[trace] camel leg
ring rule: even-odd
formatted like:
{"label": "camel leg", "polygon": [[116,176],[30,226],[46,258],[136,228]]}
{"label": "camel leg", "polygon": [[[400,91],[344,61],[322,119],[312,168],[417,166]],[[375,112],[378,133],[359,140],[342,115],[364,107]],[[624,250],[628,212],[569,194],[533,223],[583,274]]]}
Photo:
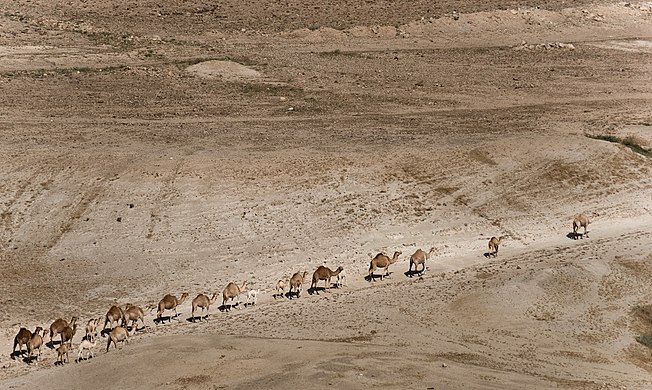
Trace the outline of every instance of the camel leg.
{"label": "camel leg", "polygon": [[178,322],[179,321],[178,317],[178,313],[176,309],[176,306],[174,309],[175,314],[175,318]]}

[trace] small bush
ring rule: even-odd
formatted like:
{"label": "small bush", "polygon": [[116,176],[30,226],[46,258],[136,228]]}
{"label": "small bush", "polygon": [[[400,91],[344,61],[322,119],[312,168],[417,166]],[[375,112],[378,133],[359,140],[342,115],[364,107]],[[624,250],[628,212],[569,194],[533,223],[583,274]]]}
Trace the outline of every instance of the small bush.
{"label": "small bush", "polygon": [[644,141],[634,136],[628,136],[624,138],[620,138],[616,136],[610,135],[599,135],[585,134],[588,138],[601,140],[621,144],[629,148],[633,151],[646,157],[652,157],[652,148],[647,148],[641,145]]}
{"label": "small bush", "polygon": [[643,345],[648,346],[646,347],[652,348],[652,335],[646,335],[637,336],[635,337],[636,341]]}

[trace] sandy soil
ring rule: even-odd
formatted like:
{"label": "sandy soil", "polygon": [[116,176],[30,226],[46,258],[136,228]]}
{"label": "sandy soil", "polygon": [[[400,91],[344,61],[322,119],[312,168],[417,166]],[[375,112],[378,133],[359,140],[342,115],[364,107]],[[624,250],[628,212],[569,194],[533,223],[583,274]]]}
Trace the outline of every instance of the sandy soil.
{"label": "sandy soil", "polygon": [[[631,138],[646,149],[652,144],[652,3],[574,2],[572,8],[562,1],[406,2],[222,2],[165,0],[156,2],[0,0],[0,156],[0,279],[0,388],[163,388],[168,389],[276,388],[550,389],[644,389],[652,387],[650,350],[634,340],[645,330],[632,312],[652,299],[652,182],[651,159],[623,145],[586,136]],[[191,324],[189,299],[180,305],[178,321],[156,325],[152,313],[123,349],[106,351],[106,338],[100,339],[93,359],[55,367],[56,351],[48,345],[38,366],[10,356],[18,328],[48,327],[57,318],[81,317],[73,345],[81,341],[86,320],[103,315],[113,303],[155,304],[167,293],[209,294],[246,279],[252,287],[265,290],[256,305],[222,313],[215,302],[209,322]],[[300,299],[272,299],[276,280],[323,265],[347,269],[348,286],[308,295],[309,280]],[[402,251],[389,279],[365,281],[371,253]],[[423,277],[406,275],[410,253],[435,246]],[[597,212],[587,237],[574,241],[569,234],[574,214]],[[498,257],[486,257],[488,238],[506,236]]]}

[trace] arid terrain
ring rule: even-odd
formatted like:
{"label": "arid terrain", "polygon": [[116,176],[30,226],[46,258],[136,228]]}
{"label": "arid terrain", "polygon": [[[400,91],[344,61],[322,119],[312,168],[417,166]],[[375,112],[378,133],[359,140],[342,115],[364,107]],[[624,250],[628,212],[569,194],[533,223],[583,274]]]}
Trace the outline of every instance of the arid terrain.
{"label": "arid terrain", "polygon": [[[246,1],[0,0],[0,303],[0,389],[317,389],[652,389],[652,350],[639,341],[652,330],[644,314],[652,295],[652,2],[525,1]],[[147,313],[145,324],[121,349],[106,351],[106,336],[99,339],[94,358],[74,363],[87,319],[103,316],[112,304],[156,304],[164,295],[190,293],[175,320],[155,325],[155,313]],[[55,366],[57,352],[48,344],[38,365],[10,355],[19,328],[48,327],[56,318],[80,317],[69,364]],[[207,322],[190,322],[190,300],[200,293],[210,294],[245,280],[261,293],[256,305],[220,312],[221,294]],[[309,294],[310,276],[319,265],[346,269],[348,285]],[[304,270],[309,274],[299,299],[272,298],[276,281]],[[365,280],[372,254],[402,252],[388,279]],[[412,252],[435,247],[424,275],[405,275]],[[572,221],[578,212],[593,216],[588,236],[573,240]],[[505,236],[496,258],[486,253],[490,237]]]}

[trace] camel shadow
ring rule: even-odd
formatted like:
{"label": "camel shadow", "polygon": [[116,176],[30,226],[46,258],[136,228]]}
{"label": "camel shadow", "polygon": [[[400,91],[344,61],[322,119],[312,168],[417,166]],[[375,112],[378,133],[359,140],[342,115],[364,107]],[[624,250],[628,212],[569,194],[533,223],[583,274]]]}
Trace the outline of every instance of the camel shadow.
{"label": "camel shadow", "polygon": [[144,325],[140,328],[139,329],[137,325],[135,327],[133,326],[126,327],[127,331],[130,332],[135,332],[142,331],[147,329],[147,327],[148,326]]}
{"label": "camel shadow", "polygon": [[95,356],[90,355],[89,356],[83,357],[79,357],[76,359],[75,360],[76,363],[79,363],[81,361],[85,361],[93,358]]}
{"label": "camel shadow", "polygon": [[[177,313],[176,315],[162,316],[158,318],[154,318],[153,321],[156,325],[164,323],[167,319],[168,322],[170,322],[174,319],[177,319],[180,315],[182,313]],[[107,333],[110,333],[111,330],[109,329]],[[105,331],[104,329],[103,332]]]}
{"label": "camel shadow", "polygon": [[236,302],[238,303],[226,304],[220,305],[217,309],[221,312],[229,311],[235,307],[239,307],[240,303],[241,302]]}
{"label": "camel shadow", "polygon": [[[15,351],[10,354],[10,358],[13,360],[16,360],[17,357],[24,355],[28,352],[25,351]],[[22,359],[25,360],[26,358]]]}
{"label": "camel shadow", "polygon": [[566,236],[567,238],[575,240],[579,239],[583,239],[586,234],[587,239],[588,238],[588,234],[589,232],[584,233],[574,232],[569,232]]}
{"label": "camel shadow", "polygon": [[285,295],[285,297],[289,299],[293,299],[293,297],[299,298],[300,296],[300,291],[295,291],[291,292],[287,292]]}
{"label": "camel shadow", "polygon": [[486,258],[490,258],[494,257],[493,258],[497,257],[497,253],[495,252],[486,252],[482,255]]}
{"label": "camel shadow", "polygon": [[409,270],[405,272],[404,271],[404,275],[411,278],[415,275],[422,276],[425,272],[425,270],[421,271],[415,270]]}
{"label": "camel shadow", "polygon": [[312,287],[307,290],[310,296],[311,295],[315,294],[319,295],[320,292],[325,291],[323,292],[327,291],[326,287]]}
{"label": "camel shadow", "polygon": [[208,316],[209,318],[210,314],[207,314],[203,316],[193,316],[186,318],[186,322],[192,323],[196,323],[196,321],[202,322],[203,321],[208,321]]}
{"label": "camel shadow", "polygon": [[[51,340],[44,344],[44,345],[51,349],[56,349],[55,346],[55,342],[52,340]],[[60,346],[62,343],[62,341],[58,341],[57,344],[58,345]]]}
{"label": "camel shadow", "polygon": [[377,280],[375,279],[377,278],[381,278],[382,281],[384,277],[390,277],[390,275],[394,272],[387,272],[387,273],[383,275],[381,273],[380,275],[376,274],[371,274],[364,277],[365,280],[369,282]]}
{"label": "camel shadow", "polygon": [[23,357],[22,361],[27,364],[31,364],[33,360],[39,358],[36,356],[32,356],[31,358],[28,356],[24,356],[26,357]]}

